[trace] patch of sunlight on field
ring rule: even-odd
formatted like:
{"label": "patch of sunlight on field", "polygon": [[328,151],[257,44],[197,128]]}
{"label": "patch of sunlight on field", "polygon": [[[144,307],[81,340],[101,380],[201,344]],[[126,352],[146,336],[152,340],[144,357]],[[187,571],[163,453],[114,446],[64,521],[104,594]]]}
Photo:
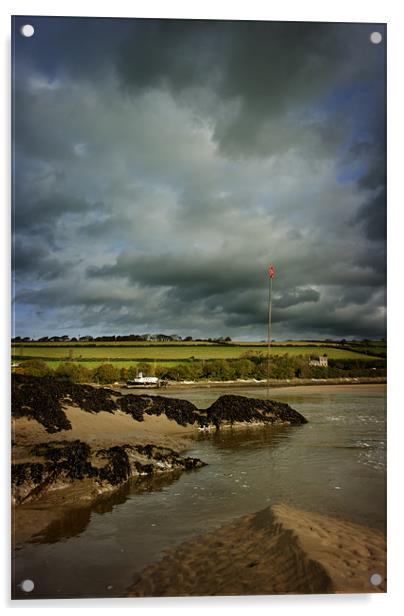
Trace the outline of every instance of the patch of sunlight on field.
{"label": "patch of sunlight on field", "polygon": [[[238,358],[246,353],[267,353],[266,347],[258,347],[254,345],[211,345],[205,346],[201,345],[181,344],[170,346],[172,344],[124,346],[120,343],[101,346],[93,346],[65,347],[58,345],[54,346],[48,343],[48,346],[42,345],[12,345],[12,356],[20,361],[33,358],[39,358],[48,361],[78,361],[82,363],[88,362],[94,367],[94,360],[100,363],[119,362],[126,366],[128,362],[154,361],[163,362],[177,362],[195,359],[201,360]],[[373,360],[373,356],[354,351],[341,348],[306,346],[272,346],[270,351],[271,355],[289,354],[289,356],[319,354],[327,354],[330,359],[355,359]]]}

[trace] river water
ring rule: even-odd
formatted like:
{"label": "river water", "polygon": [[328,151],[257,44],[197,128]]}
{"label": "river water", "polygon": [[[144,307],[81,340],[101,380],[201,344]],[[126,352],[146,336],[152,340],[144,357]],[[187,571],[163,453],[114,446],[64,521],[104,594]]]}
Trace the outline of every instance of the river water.
{"label": "river water", "polygon": [[[198,434],[190,439],[188,454],[209,463],[206,467],[177,475],[127,484],[111,497],[93,506],[66,512],[66,516],[28,544],[16,551],[13,558],[14,597],[22,598],[120,597],[137,578],[143,567],[161,557],[164,549],[174,547],[186,539],[217,527],[238,516],[261,509],[276,502],[285,502],[300,508],[337,516],[383,530],[386,524],[386,393],[382,387],[350,387],[286,388],[271,391],[271,398],[287,402],[307,418],[310,423],[300,426],[250,428]],[[265,389],[200,389],[173,391],[166,395],[187,398],[201,408],[209,405],[223,392],[264,398]],[[36,588],[27,595],[18,585],[25,579],[33,580]]]}

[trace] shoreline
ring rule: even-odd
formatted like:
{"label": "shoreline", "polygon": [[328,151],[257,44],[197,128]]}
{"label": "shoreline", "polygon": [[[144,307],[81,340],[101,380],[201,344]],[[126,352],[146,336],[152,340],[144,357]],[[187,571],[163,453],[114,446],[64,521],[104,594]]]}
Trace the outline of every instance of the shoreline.
{"label": "shoreline", "polygon": [[[267,381],[258,381],[254,379],[238,379],[240,380],[228,381],[169,381],[167,386],[163,388],[153,387],[131,386],[127,386],[119,384],[111,384],[107,386],[121,391],[130,392],[130,391],[143,393],[152,391],[162,395],[167,391],[202,388],[200,389],[219,388],[267,388]],[[283,388],[310,387],[336,387],[366,385],[387,385],[387,377],[344,377],[346,378],[328,379],[299,379],[269,380],[270,391]]]}
{"label": "shoreline", "polygon": [[[130,457],[143,464],[154,464],[153,474],[148,476],[148,482],[160,481],[182,472],[186,467],[180,470],[177,461],[189,447],[189,437],[197,433],[195,425],[182,426],[162,415],[158,417],[145,415],[144,421],[140,423],[121,411],[90,413],[69,404],[63,408],[72,427],[52,435],[48,433],[44,427],[32,418],[22,417],[13,420],[13,436],[15,440],[13,448],[13,458],[17,463],[34,462],[44,462],[40,459],[34,460],[30,451],[31,446],[56,439],[61,444],[67,444],[77,440],[88,443],[94,452],[105,447],[129,448],[137,445],[152,446],[166,455],[164,470],[157,467],[162,463],[155,459],[147,458],[140,453],[129,452]],[[13,506],[13,545],[22,545],[30,542],[35,534],[42,533],[49,525],[58,523],[63,524],[64,512],[92,506],[136,481],[141,485],[142,477],[129,475],[124,481],[114,485],[104,481],[99,485],[89,478],[67,482],[62,480],[51,489],[44,492],[33,499]],[[336,384],[326,383],[299,386],[288,382],[288,386],[295,391],[311,392],[343,390],[350,391],[358,388],[385,391],[385,383],[345,383]],[[233,389],[233,383],[219,383],[219,387]],[[285,388],[281,386],[270,389],[274,395]],[[189,385],[185,384],[177,390],[183,392]],[[175,452],[178,456],[175,460],[171,454]],[[222,429],[227,429],[226,423],[221,425]],[[176,392],[173,386],[169,394]],[[241,386],[248,387],[244,381]],[[238,430],[238,424],[232,427]],[[167,457],[168,449],[172,449]],[[255,425],[250,423],[248,427]]]}
{"label": "shoreline", "polygon": [[14,383],[12,430],[12,483],[14,544],[25,542],[56,520],[62,507],[89,505],[104,495],[110,495],[132,480],[163,475],[200,468],[205,465],[205,461],[183,455],[190,443],[184,436],[207,430],[211,431],[243,426],[306,423],[306,419],[286,403],[260,400],[244,396],[222,395],[207,409],[199,409],[188,400],[138,394],[123,395],[111,389],[101,389],[24,377],[19,377]]}
{"label": "shoreline", "polygon": [[[270,390],[279,388],[300,387],[306,387],[311,386],[315,387],[334,386],[383,384],[387,384],[387,378],[383,377],[355,377],[347,378],[327,379],[298,379],[270,380],[269,383]],[[177,383],[171,381],[168,387],[171,389],[179,385],[181,387],[237,387],[248,387],[267,388],[267,381],[258,381],[253,379],[247,380],[240,379],[235,381],[200,381]]]}
{"label": "shoreline", "polygon": [[[341,381],[336,382],[329,380],[318,382],[274,382],[270,384],[269,395],[270,400],[272,395],[276,395],[282,391],[290,390],[293,393],[303,392],[317,393],[321,392],[326,393],[334,393],[340,391],[364,391],[368,389],[375,391],[375,390],[386,391],[387,385],[387,379],[378,380],[373,379],[367,381],[363,380]],[[149,394],[147,395],[169,396],[179,394],[183,395],[187,390],[191,391],[202,390],[221,390],[225,392],[230,392],[235,390],[254,389],[258,391],[266,389],[266,384],[258,383],[255,381],[245,381],[239,382],[224,381],[222,382],[213,382],[173,383],[163,390],[146,388],[128,389],[111,385],[115,389],[124,393],[135,392],[141,395]]]}

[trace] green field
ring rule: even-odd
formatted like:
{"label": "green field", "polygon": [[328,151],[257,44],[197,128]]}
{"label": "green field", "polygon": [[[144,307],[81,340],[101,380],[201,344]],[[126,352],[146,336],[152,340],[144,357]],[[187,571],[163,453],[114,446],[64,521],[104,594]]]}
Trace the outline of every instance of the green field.
{"label": "green field", "polygon": [[[253,352],[267,354],[267,346],[263,343],[235,343],[224,345],[188,342],[169,343],[129,342],[107,343],[36,343],[12,344],[12,360],[20,361],[31,359],[42,359],[54,366],[61,362],[68,361],[75,361],[94,368],[97,364],[113,362],[115,365],[126,366],[131,363],[147,361],[168,364],[194,360],[225,359],[239,358],[245,354]],[[319,345],[320,343],[293,343],[289,344],[285,343],[272,346],[270,351],[271,355],[289,354],[290,356],[305,355],[327,354],[330,359],[354,359],[371,360],[377,358],[370,354],[373,347],[369,344],[366,348],[367,354],[361,352],[362,346],[358,344],[358,350],[351,350],[356,343],[350,343],[350,349]],[[378,347],[375,344],[374,349],[378,357],[385,347]]]}

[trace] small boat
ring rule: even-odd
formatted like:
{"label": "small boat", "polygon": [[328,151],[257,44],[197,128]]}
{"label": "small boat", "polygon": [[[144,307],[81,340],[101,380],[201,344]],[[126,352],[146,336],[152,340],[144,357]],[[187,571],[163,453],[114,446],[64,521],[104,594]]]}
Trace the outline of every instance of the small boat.
{"label": "small boat", "polygon": [[137,377],[133,379],[127,380],[127,386],[130,387],[146,387],[144,386],[159,387],[160,385],[160,380],[158,377],[148,376],[143,376],[141,371],[137,376]]}

